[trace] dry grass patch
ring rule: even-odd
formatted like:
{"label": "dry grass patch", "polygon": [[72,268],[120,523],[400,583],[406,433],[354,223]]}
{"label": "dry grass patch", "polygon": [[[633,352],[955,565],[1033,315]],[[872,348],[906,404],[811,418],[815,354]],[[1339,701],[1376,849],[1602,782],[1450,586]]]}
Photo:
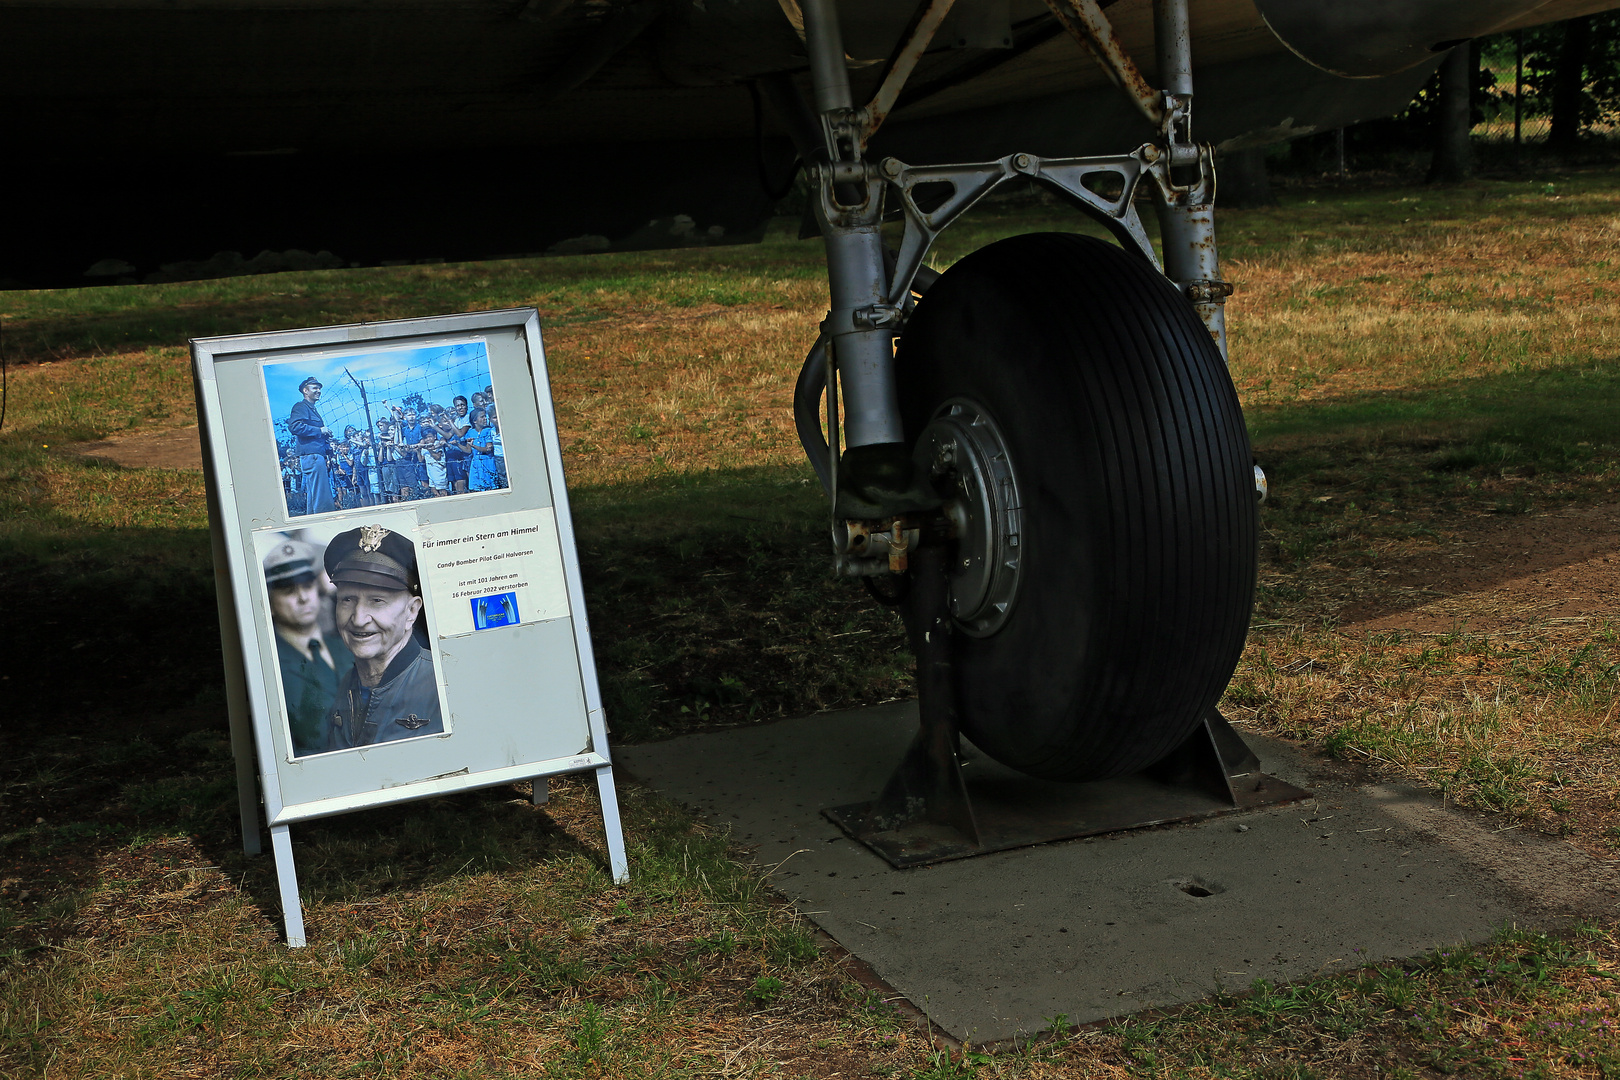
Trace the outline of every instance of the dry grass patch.
{"label": "dry grass patch", "polygon": [[[518,797],[446,800],[385,818],[299,832],[312,946],[292,953],[276,944],[267,868],[183,837],[159,838],[107,851],[64,940],[26,963],[9,965],[0,984],[0,1066],[11,1075],[153,1076],[278,1075],[653,1077],[705,1075],[887,1075],[914,1064],[927,1053],[927,1040],[846,975],[791,909],[768,897],[758,876],[726,858],[725,841],[653,799],[628,791],[625,804],[635,879],[629,889],[611,889],[590,840],[602,827],[588,786],[565,779],[542,812]],[[352,890],[345,875],[380,873],[391,846],[409,863],[444,851],[450,832],[485,829],[496,818],[546,835],[531,858],[497,872],[470,867],[398,888]]]}
{"label": "dry grass patch", "polygon": [[1589,849],[1607,855],[1620,846],[1620,636],[1614,622],[1597,619],[1539,625],[1523,631],[1469,632],[1462,627],[1440,634],[1387,631],[1306,630],[1255,635],[1224,698],[1222,707],[1260,732],[1310,741],[1336,757],[1368,763],[1386,774],[1409,776],[1457,804],[1504,813],[1523,824],[1575,838]]}
{"label": "dry grass patch", "polygon": [[1256,1080],[1335,1078],[1416,1080],[1445,1075],[1583,1080],[1611,1077],[1620,1066],[1620,1041],[1616,1032],[1620,952],[1612,935],[1588,926],[1567,939],[1509,930],[1484,947],[1442,949],[1400,964],[1382,965],[1288,987],[1258,981],[1243,991],[1160,1018],[1148,1017],[1073,1033],[1040,1046],[1019,1066],[994,1065],[976,1075],[1051,1080],[1076,1077],[1241,1078]]}
{"label": "dry grass patch", "polygon": [[552,380],[565,456],[571,482],[591,485],[644,479],[651,474],[798,464],[803,457],[792,427],[791,394],[799,367],[814,338],[815,309],[807,304],[800,307],[741,306],[644,312],[638,320],[565,328],[548,336],[548,355],[565,357]]}
{"label": "dry grass patch", "polygon": [[1620,261],[1616,261],[1614,218],[1605,213],[1620,204],[1620,195],[1610,191],[1575,196],[1543,215],[1529,196],[1506,203],[1507,212],[1434,217],[1404,230],[1368,228],[1330,241],[1300,242],[1229,260],[1226,269],[1239,289],[1229,308],[1234,377],[1246,402],[1268,404],[1427,386],[1451,380],[1582,363],[1620,356]]}

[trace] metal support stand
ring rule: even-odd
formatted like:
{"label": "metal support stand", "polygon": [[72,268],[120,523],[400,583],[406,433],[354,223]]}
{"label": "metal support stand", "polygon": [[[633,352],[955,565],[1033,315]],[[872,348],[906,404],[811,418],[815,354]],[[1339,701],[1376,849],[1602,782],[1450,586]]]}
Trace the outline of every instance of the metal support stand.
{"label": "metal support stand", "polygon": [[[896,868],[925,865],[1004,850],[1159,825],[1190,823],[1226,814],[1308,799],[1310,792],[1258,771],[1258,761],[1224,719],[1213,709],[1184,744],[1155,767],[1130,776],[1074,785],[1034,779],[982,757],[942,759],[919,749],[933,734],[926,725],[878,800],[824,809],[822,814]],[[901,791],[932,793],[899,804],[894,796]],[[955,826],[948,817],[964,818],[974,826],[973,833]]]}
{"label": "metal support stand", "polygon": [[[259,811],[259,779],[256,768],[250,705],[236,609],[232,601],[227,557],[217,494],[210,474],[207,486],[211,552],[215,575],[216,603],[221,629],[223,671],[229,731],[237,781],[238,805],[244,852],[252,857],[261,854]],[[203,460],[211,460],[212,450],[206,424],[201,430]]]}
{"label": "metal support stand", "polygon": [[[272,825],[270,831],[287,944],[290,948],[303,948],[307,942],[289,825]],[[615,884],[624,884],[629,880],[628,864],[611,765],[604,765],[594,769],[603,813],[610,873]],[[549,797],[549,777],[538,777],[533,780],[531,799],[535,806],[546,804]],[[256,816],[252,837],[257,840]],[[249,854],[257,854],[256,846]]]}
{"label": "metal support stand", "polygon": [[1196,182],[1178,184],[1177,167],[1209,157],[1208,147],[1196,147],[1191,140],[1191,112],[1194,95],[1187,0],[1154,0],[1155,45],[1165,105],[1164,135],[1171,167],[1167,173],[1170,183],[1157,187],[1155,204],[1161,228],[1165,274],[1186,295],[1208,329],[1223,359],[1229,358],[1224,313],[1225,299],[1233,289],[1220,278],[1214,224],[1215,178],[1212,164],[1205,163]]}
{"label": "metal support stand", "polygon": [[[833,520],[881,520],[894,515],[937,508],[939,500],[912,461],[904,436],[894,372],[895,340],[902,316],[888,301],[889,285],[881,230],[886,180],[863,160],[864,144],[872,129],[873,109],[854,107],[835,0],[804,0],[802,8],[814,97],[822,143],[806,172],[813,185],[811,203],[825,241],[831,303],[820,333],[843,393],[843,449],[830,442],[838,467],[833,474]],[[901,82],[909,61],[894,70]],[[923,28],[930,37],[935,20]]]}
{"label": "metal support stand", "polygon": [[826,812],[845,830],[865,834],[887,833],[920,822],[951,831],[976,848],[981,840],[962,772],[951,670],[952,620],[948,605],[948,586],[943,545],[920,546],[913,558],[913,584],[909,594],[906,615],[918,671],[920,730],[880,796],[873,802]]}
{"label": "metal support stand", "polygon": [[907,612],[918,668],[920,730],[881,794],[871,801],[824,809],[822,814],[898,869],[1031,845],[1169,823],[1192,822],[1232,812],[1306,799],[1311,793],[1260,772],[1258,757],[1213,708],[1181,746],[1141,774],[1091,783],[1067,784],[1034,779],[985,758],[964,756],[956,720],[951,666],[952,634],[943,545],[923,545],[912,556],[913,581]]}
{"label": "metal support stand", "polygon": [[865,129],[853,103],[838,15],[833,0],[806,0],[802,7],[816,110],[820,120],[827,158],[811,173],[821,195],[816,201],[827,254],[831,302],[822,332],[831,345],[846,395],[845,437],[849,447],[903,442],[893,374],[893,325],[882,325],[865,313],[878,311],[884,304],[887,284],[881,234],[883,184],[868,181],[860,158]]}
{"label": "metal support stand", "polygon": [[1232,287],[1220,279],[1214,227],[1214,185],[1212,181],[1201,183],[1191,190],[1169,194],[1156,188],[1155,207],[1160,225],[1166,276],[1183,291],[1208,329],[1223,359],[1229,358],[1223,304]]}

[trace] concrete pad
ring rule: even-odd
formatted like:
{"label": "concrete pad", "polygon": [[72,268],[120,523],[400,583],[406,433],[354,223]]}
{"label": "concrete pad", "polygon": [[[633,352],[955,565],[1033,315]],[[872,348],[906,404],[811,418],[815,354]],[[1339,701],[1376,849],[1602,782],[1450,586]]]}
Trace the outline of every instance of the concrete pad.
{"label": "concrete pad", "polygon": [[1202,999],[1221,987],[1241,988],[1258,978],[1282,982],[1487,936],[1504,923],[1554,928],[1577,916],[1613,913],[1620,890],[1615,866],[1487,816],[1456,811],[1411,788],[1369,782],[1282,742],[1246,734],[1267,772],[1316,792],[1316,801],[1227,816],[1197,824],[1156,828],[999,853],[900,871],[846,836],[818,811],[876,795],[916,729],[915,703],[900,703],[615,749],[615,766],[718,823],[724,823],[799,908],[952,1036],[982,1044],[1042,1030],[1060,1013],[1079,1023]]}

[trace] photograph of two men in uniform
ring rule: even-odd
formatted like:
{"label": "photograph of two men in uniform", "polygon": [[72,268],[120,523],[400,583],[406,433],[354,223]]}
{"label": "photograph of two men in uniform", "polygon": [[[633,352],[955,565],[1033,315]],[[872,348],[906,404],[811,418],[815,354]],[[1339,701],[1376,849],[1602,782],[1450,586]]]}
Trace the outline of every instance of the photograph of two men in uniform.
{"label": "photograph of two men in uniform", "polygon": [[473,341],[408,349],[264,364],[263,372],[288,516],[298,517],[509,488],[500,417],[485,342]]}
{"label": "photograph of two men in uniform", "polygon": [[443,733],[445,729],[423,608],[422,587],[414,544],[400,532],[372,523],[349,529],[324,541],[316,534],[332,530],[312,529],[272,535],[261,559],[294,758]]}

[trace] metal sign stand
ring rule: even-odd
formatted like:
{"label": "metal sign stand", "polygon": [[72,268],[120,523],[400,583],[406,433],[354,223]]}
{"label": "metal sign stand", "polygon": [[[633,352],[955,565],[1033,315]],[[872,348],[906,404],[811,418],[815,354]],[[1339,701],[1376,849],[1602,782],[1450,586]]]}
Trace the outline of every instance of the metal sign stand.
{"label": "metal sign stand", "polygon": [[[228,707],[244,852],[261,854],[261,823],[268,826],[289,947],[307,944],[290,825],[367,808],[532,780],[532,804],[548,801],[548,776],[594,772],[603,816],[608,867],[615,884],[628,881],[628,865],[591,642],[536,311],[516,310],[205,339],[192,342]],[[292,735],[265,565],[266,551],[299,537],[325,544],[370,532],[375,540],[398,533],[411,553],[410,582],[427,635],[420,659],[438,697],[427,699],[440,728],[346,745],[300,741]],[[499,485],[439,498],[314,509],[283,496],[280,446],[272,428],[285,403],[272,401],[270,369],[341,371],[358,386],[366,424],[371,425],[371,395],[347,365],[368,362],[373,372],[419,374],[443,355],[470,356],[474,374],[499,390],[506,458]],[[479,601],[497,589],[502,620],[476,619]]]}

